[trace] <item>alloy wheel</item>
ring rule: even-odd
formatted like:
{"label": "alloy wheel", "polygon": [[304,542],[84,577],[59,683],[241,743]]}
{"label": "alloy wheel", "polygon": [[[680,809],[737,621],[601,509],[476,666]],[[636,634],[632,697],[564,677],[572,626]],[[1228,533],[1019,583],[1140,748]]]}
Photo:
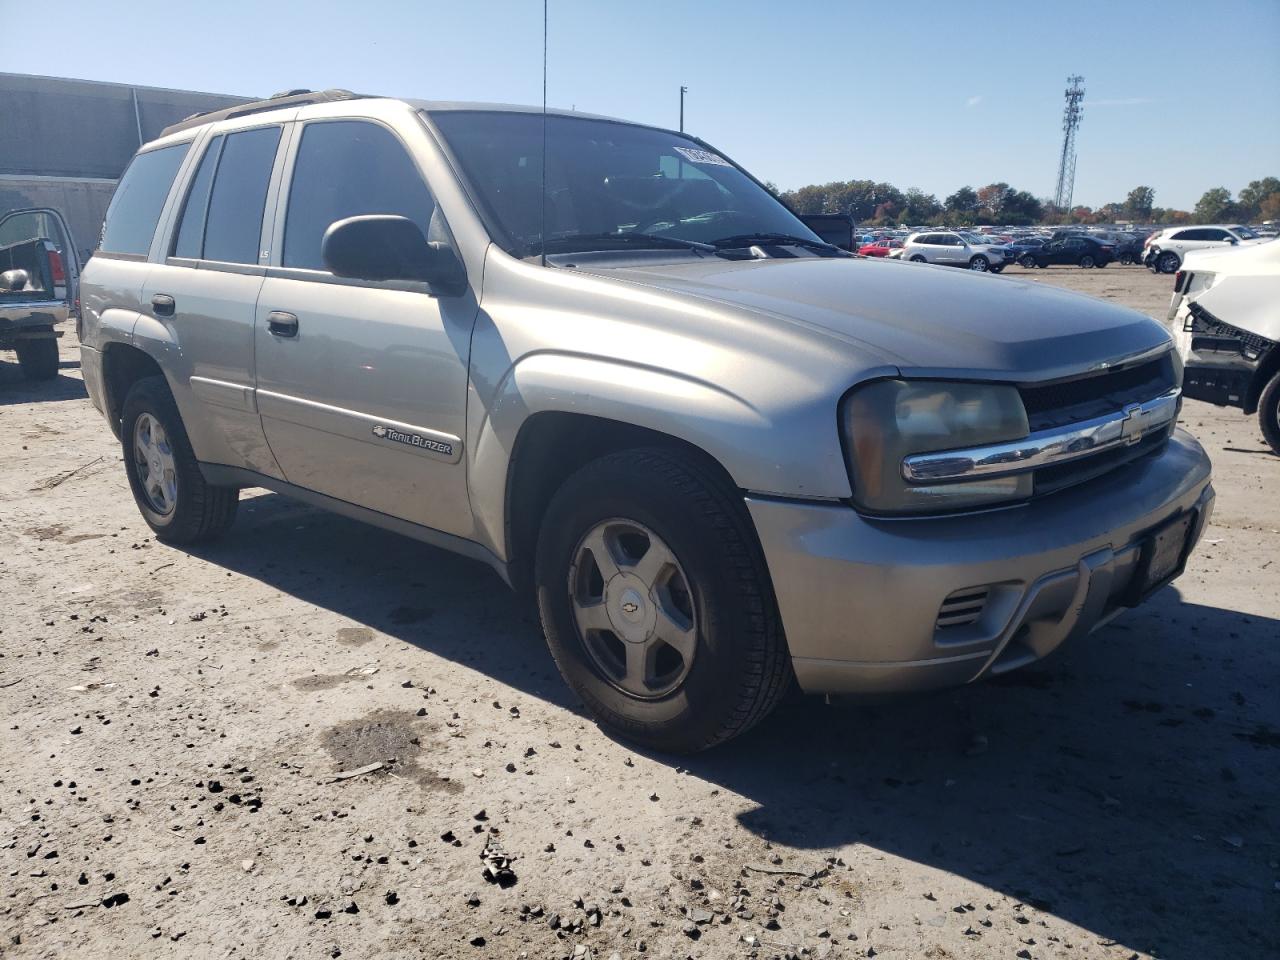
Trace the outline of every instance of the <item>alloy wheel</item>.
{"label": "alloy wheel", "polygon": [[576,546],[568,583],[573,617],[581,643],[598,672],[616,688],[639,699],[657,699],[674,691],[687,677],[697,650],[697,616],[692,594],[682,566],[672,550],[654,532],[636,521],[617,518],[600,522],[590,529]]}
{"label": "alloy wheel", "polygon": [[164,517],[173,512],[177,499],[177,465],[171,444],[162,424],[150,413],[142,413],[136,418],[133,435],[134,458],[138,479],[150,508]]}

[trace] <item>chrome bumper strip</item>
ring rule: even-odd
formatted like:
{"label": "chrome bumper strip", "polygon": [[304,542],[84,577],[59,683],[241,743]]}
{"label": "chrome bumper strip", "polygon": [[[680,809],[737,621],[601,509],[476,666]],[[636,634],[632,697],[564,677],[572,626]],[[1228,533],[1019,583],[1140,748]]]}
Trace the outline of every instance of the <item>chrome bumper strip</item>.
{"label": "chrome bumper strip", "polygon": [[920,484],[971,480],[1018,474],[1087,457],[1113,448],[1134,444],[1151,431],[1167,426],[1176,419],[1181,391],[1176,388],[1160,396],[1140,404],[1132,404],[1105,416],[1059,428],[1039,432],[1020,440],[968,449],[910,455],[902,461],[902,474],[908,482]]}

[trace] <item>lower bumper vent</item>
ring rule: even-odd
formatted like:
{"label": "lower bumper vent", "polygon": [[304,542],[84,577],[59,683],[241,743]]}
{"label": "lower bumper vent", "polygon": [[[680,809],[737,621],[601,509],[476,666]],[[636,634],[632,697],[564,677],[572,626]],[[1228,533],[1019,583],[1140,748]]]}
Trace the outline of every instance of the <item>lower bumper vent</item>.
{"label": "lower bumper vent", "polygon": [[974,623],[980,618],[986,607],[990,591],[988,586],[961,589],[955,591],[944,600],[940,607],[936,622],[936,628],[941,629],[964,626]]}

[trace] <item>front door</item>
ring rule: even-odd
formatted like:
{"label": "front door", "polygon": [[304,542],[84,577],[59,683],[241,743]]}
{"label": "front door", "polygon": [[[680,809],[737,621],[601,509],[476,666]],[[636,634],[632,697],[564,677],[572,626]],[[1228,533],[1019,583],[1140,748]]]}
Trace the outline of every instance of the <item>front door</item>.
{"label": "front door", "polygon": [[273,260],[258,301],[256,330],[257,402],[267,440],[288,482],[362,507],[464,537],[472,533],[463,451],[470,332],[478,308],[473,294],[436,298],[421,283],[361,281],[337,278],[326,270],[320,251],[324,231],[335,221],[363,214],[392,214],[411,218],[433,241],[448,235],[428,187],[401,140],[388,127],[366,120],[315,120],[299,126],[294,135],[292,174],[282,191],[287,200],[282,230],[277,230]]}

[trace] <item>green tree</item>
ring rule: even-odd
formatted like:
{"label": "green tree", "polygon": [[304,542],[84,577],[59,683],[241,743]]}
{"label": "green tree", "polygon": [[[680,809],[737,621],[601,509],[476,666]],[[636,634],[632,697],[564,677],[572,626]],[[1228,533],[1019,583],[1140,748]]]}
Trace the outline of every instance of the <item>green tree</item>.
{"label": "green tree", "polygon": [[934,222],[942,212],[942,207],[934,194],[928,194],[917,188],[909,188],[904,195],[904,204],[901,214],[902,220],[909,224],[920,225]]}
{"label": "green tree", "polygon": [[1227,221],[1234,217],[1234,206],[1231,199],[1231,192],[1224,187],[1217,187],[1206,191],[1197,203],[1193,212],[1193,220],[1198,223],[1214,223]]}
{"label": "green tree", "polygon": [[1260,216],[1263,203],[1270,195],[1280,193],[1280,178],[1274,177],[1266,177],[1251,182],[1239,191],[1236,214],[1239,219],[1246,220],[1268,219]]}
{"label": "green tree", "polygon": [[976,222],[979,206],[978,194],[971,188],[965,185],[946,198],[944,205],[947,223],[953,225],[968,225]]}
{"label": "green tree", "polygon": [[1263,221],[1280,219],[1280,190],[1270,194],[1261,201],[1259,208],[1259,213],[1257,219]]}
{"label": "green tree", "polygon": [[1151,218],[1154,205],[1155,190],[1148,186],[1138,186],[1129,192],[1122,206],[1124,218],[1132,220],[1147,220]]}

